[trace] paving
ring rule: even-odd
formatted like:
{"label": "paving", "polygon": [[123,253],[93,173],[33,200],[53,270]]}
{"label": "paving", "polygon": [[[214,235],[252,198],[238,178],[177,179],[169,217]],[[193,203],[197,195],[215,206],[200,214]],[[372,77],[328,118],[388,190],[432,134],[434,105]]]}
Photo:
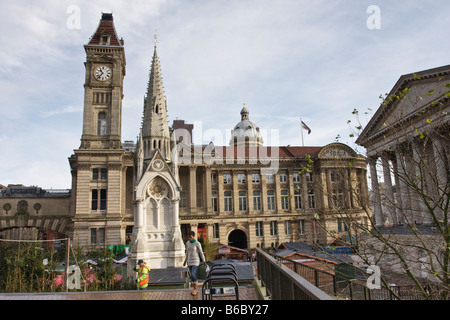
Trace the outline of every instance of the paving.
{"label": "paving", "polygon": [[[0,300],[181,300],[187,301],[202,300],[202,292],[200,289],[197,296],[191,296],[191,289],[169,289],[167,290],[141,290],[94,292],[44,293],[0,293]],[[239,287],[239,300],[260,300],[257,291],[254,287]],[[219,295],[214,296],[214,300],[236,300],[235,295]]]}

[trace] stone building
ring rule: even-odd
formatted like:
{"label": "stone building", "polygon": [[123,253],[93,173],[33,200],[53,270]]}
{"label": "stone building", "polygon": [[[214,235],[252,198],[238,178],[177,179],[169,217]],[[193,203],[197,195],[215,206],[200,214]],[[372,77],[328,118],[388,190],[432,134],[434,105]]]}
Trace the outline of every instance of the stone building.
{"label": "stone building", "polygon": [[[393,272],[404,275],[406,271],[423,281],[442,281],[446,276],[449,261],[448,248],[448,207],[450,160],[450,65],[401,76],[385,100],[360,135],[356,142],[367,149],[373,196],[374,226],[379,237],[368,237],[359,243],[363,249],[359,252],[367,255],[369,261],[381,267],[383,273]],[[378,175],[382,175],[383,182],[379,181]]]}
{"label": "stone building", "polygon": [[[290,241],[324,244],[331,242],[335,235],[345,231],[339,213],[344,209],[360,219],[364,219],[368,196],[366,180],[366,159],[345,144],[335,143],[317,147],[283,146],[265,146],[260,128],[253,122],[248,108],[244,106],[236,118],[237,123],[233,130],[230,145],[194,145],[191,138],[193,126],[179,119],[170,127],[167,116],[168,108],[162,85],[162,79],[156,42],[143,110],[143,118],[137,142],[121,142],[123,83],[126,72],[124,41],[118,37],[111,14],[103,14],[97,29],[86,45],[83,127],[80,145],[69,158],[72,174],[72,187],[62,204],[56,200],[45,206],[54,207],[63,222],[45,224],[30,222],[12,223],[8,217],[20,214],[11,198],[2,193],[0,200],[0,220],[3,229],[34,225],[38,228],[53,227],[86,248],[129,243],[131,261],[143,258],[151,260],[155,267],[175,267],[181,265],[188,231],[192,230],[209,241],[244,249],[273,246]],[[43,202],[42,209],[37,215],[46,210]]]}
{"label": "stone building", "polygon": [[[430,224],[444,218],[445,205],[448,201],[449,185],[448,177],[450,156],[449,122],[450,116],[450,66],[441,67],[401,76],[383,103],[361,133],[356,142],[366,148],[370,169],[372,188],[374,192],[374,217],[376,225],[380,226],[387,222],[392,225],[396,225],[404,223]],[[382,167],[383,183],[386,210],[382,210],[382,205],[377,170],[377,162]],[[429,200],[426,204],[423,197]]]}

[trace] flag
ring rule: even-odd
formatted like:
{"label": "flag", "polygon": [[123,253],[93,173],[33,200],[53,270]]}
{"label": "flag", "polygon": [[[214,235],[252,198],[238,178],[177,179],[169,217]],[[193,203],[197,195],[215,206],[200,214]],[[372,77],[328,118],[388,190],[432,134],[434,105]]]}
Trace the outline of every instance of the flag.
{"label": "flag", "polygon": [[311,132],[311,130],[302,120],[301,122],[302,128],[306,130],[308,130],[308,134],[312,133]]}

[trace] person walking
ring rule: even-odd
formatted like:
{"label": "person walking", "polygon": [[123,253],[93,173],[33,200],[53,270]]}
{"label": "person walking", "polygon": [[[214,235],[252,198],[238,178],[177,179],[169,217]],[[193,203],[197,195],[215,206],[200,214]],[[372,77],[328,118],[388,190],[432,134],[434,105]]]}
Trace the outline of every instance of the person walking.
{"label": "person walking", "polygon": [[202,248],[201,244],[195,238],[195,234],[192,230],[188,234],[188,239],[189,239],[186,243],[186,257],[183,266],[188,265],[189,270],[191,277],[191,285],[193,286],[193,290],[190,295],[196,296],[198,293],[198,286],[197,271],[200,264],[202,261],[206,266],[206,260]]}
{"label": "person walking", "polygon": [[139,290],[142,290],[147,288],[149,281],[149,273],[150,269],[147,265],[143,260],[139,260],[138,263],[139,267],[136,270],[138,274],[137,277],[137,285]]}

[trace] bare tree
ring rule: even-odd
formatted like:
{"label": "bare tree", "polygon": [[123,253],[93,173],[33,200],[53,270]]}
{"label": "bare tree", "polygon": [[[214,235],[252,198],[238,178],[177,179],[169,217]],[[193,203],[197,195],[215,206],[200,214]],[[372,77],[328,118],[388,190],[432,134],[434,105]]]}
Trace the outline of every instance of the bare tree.
{"label": "bare tree", "polygon": [[[382,104],[373,117],[363,126],[358,109],[353,111],[356,121],[348,121],[351,128],[350,137],[357,137],[356,143],[365,148],[360,151],[369,161],[371,191],[370,201],[361,193],[357,177],[350,177],[345,169],[334,171],[345,186],[347,194],[342,195],[330,190],[324,190],[333,206],[336,217],[340,222],[337,230],[324,226],[325,230],[337,237],[345,235],[347,239],[353,239],[358,244],[353,247],[356,259],[355,265],[366,268],[372,264],[381,268],[381,284],[400,300],[403,296],[391,286],[393,282],[412,285],[424,300],[438,296],[442,299],[448,299],[450,284],[449,264],[450,260],[450,219],[448,215],[450,186],[449,180],[450,172],[450,123],[449,119],[450,105],[450,66],[422,72],[420,76],[415,74],[402,76],[390,93],[382,97]],[[348,199],[359,202],[359,207],[364,209],[365,217],[360,214],[356,216],[348,204]]]}

